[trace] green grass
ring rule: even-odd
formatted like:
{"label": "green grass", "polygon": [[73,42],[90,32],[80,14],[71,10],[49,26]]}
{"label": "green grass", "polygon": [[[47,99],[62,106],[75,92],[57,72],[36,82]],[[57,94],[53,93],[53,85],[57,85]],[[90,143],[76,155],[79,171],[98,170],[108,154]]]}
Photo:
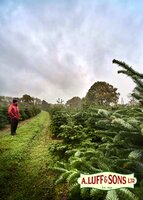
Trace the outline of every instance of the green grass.
{"label": "green grass", "polygon": [[17,136],[11,136],[9,130],[4,131],[1,133],[0,131],[0,200],[43,200],[47,199],[51,200],[56,198],[54,196],[55,194],[54,186],[53,182],[55,176],[48,171],[48,167],[50,163],[52,158],[49,153],[48,150],[49,145],[53,142],[50,138],[50,130],[49,132],[50,118],[48,112],[42,112],[35,117],[31,119],[17,129]]}

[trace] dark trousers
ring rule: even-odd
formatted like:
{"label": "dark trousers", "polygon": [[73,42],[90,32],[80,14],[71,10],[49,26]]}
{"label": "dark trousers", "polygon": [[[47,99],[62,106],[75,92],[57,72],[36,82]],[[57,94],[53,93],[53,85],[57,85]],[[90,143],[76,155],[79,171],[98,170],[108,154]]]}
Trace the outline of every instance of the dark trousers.
{"label": "dark trousers", "polygon": [[15,135],[16,134],[16,130],[18,125],[18,119],[13,118],[12,120],[11,118],[11,135]]}

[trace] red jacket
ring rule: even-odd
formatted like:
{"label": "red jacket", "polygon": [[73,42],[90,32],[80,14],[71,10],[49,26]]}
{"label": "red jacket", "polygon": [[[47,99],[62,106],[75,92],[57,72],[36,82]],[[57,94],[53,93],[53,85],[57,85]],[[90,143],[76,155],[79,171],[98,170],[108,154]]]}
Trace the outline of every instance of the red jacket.
{"label": "red jacket", "polygon": [[8,109],[8,114],[11,119],[15,118],[18,119],[19,119],[20,114],[19,113],[19,107],[13,103],[12,102]]}

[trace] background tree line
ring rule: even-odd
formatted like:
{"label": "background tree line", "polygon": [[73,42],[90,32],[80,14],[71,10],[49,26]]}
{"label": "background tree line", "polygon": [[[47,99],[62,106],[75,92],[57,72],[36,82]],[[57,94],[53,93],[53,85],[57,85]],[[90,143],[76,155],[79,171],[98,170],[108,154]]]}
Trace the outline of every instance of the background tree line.
{"label": "background tree line", "polygon": [[[59,106],[60,105],[72,108],[78,108],[92,106],[94,105],[103,107],[105,106],[118,105],[119,98],[120,94],[114,86],[104,81],[98,81],[93,84],[89,89],[85,97],[81,99],[80,97],[75,96],[70,99],[64,104],[64,100],[60,98],[58,98],[56,104],[50,104],[44,100],[42,100],[36,97],[32,97],[28,94],[24,94],[21,98],[18,98],[21,110],[21,120],[27,119],[37,113],[37,110],[46,110],[48,111],[54,107],[58,105]],[[113,63],[117,64],[123,68],[123,70],[119,70],[118,73],[122,73],[127,75],[131,77],[132,79],[136,84],[136,86],[130,95],[130,100],[129,104],[132,105],[143,105],[143,81],[142,83],[143,74],[137,72],[125,63],[117,60],[113,60]],[[0,96],[0,128],[5,126],[4,125],[8,123],[7,112],[7,106],[11,103],[12,99],[12,97]]]}

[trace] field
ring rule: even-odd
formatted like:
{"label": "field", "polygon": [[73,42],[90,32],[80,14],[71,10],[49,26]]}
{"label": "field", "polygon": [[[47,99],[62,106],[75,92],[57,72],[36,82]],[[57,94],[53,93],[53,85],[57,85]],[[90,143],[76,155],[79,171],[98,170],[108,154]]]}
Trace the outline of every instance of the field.
{"label": "field", "polygon": [[[63,106],[55,106],[47,112],[43,111],[38,115],[19,124],[17,135],[12,138],[9,129],[5,129],[0,132],[0,189],[0,196],[2,200],[44,200],[48,199],[59,200],[91,200],[95,199],[100,200],[131,200],[141,200],[143,197],[143,180],[143,127],[142,123],[143,117],[143,109],[139,107],[110,107],[106,108],[88,107],[80,109],[68,109]],[[137,179],[137,183],[134,189],[122,188],[122,189],[107,191],[87,188],[81,189],[77,181],[81,173],[84,174],[91,174],[106,171],[127,174],[134,173]]]}

